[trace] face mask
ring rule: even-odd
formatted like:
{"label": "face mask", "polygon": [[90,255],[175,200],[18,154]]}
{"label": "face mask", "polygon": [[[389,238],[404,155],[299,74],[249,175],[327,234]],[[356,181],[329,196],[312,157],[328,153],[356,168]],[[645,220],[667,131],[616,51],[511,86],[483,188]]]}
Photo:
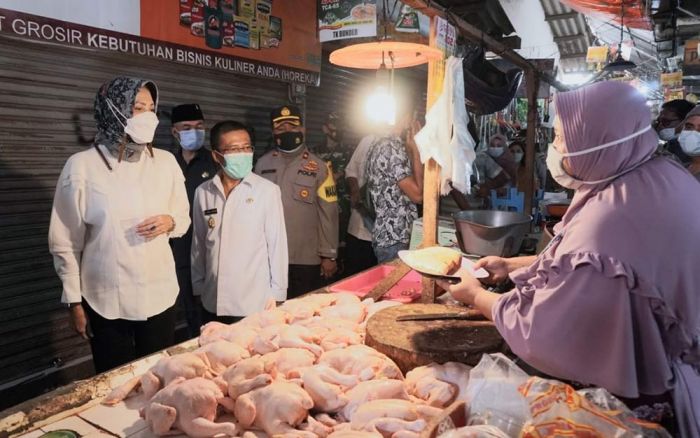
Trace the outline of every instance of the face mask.
{"label": "face mask", "polygon": [[693,156],[700,156],[700,132],[693,130],[685,130],[680,133],[678,138],[681,148],[686,155]]}
{"label": "face mask", "polygon": [[650,130],[651,126],[649,126],[620,139],[616,140],[597,146],[579,151],[567,153],[561,153],[550,143],[546,160],[547,167],[555,181],[563,187],[575,190],[586,184],[593,185],[611,181],[639,166],[647,160],[644,160],[632,168],[606,178],[600,180],[590,181],[579,180],[569,175],[563,168],[563,158],[583,155],[614,146],[618,144],[623,143]]}
{"label": "face mask", "polygon": [[516,152],[518,153],[514,153],[513,156],[516,163],[521,163],[522,160],[524,156],[524,153],[520,152]]}
{"label": "face mask", "polygon": [[253,163],[253,152],[245,153],[235,153],[223,155],[217,152],[218,156],[223,157],[225,164],[221,166],[223,170],[230,178],[238,180],[242,179],[248,175],[251,172]]}
{"label": "face mask", "polygon": [[487,152],[491,157],[496,158],[500,157],[504,152],[504,147],[487,147]]}
{"label": "face mask", "polygon": [[277,147],[281,150],[287,152],[293,152],[303,145],[304,138],[304,134],[300,132],[285,132],[283,133],[274,135],[274,140]]}
{"label": "face mask", "polygon": [[[134,143],[143,145],[152,142],[154,137],[155,131],[159,122],[157,115],[153,112],[149,111],[135,115],[127,119],[114,105],[108,98],[107,101],[108,105],[119,122],[124,128],[124,132],[131,137]],[[126,119],[126,124],[121,122],[122,119]]]}
{"label": "face mask", "polygon": [[659,138],[664,141],[669,141],[675,139],[677,136],[675,130],[677,128],[667,128],[660,130],[658,133]]}
{"label": "face mask", "polygon": [[182,148],[189,151],[195,151],[201,148],[204,142],[205,134],[205,130],[197,129],[191,129],[189,130],[179,131],[179,142]]}

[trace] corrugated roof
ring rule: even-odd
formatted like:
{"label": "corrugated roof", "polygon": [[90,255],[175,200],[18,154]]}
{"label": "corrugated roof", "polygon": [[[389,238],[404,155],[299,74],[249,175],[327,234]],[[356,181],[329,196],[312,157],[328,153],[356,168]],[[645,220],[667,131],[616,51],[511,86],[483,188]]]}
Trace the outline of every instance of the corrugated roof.
{"label": "corrugated roof", "polygon": [[560,54],[560,69],[564,72],[568,73],[573,72],[582,72],[587,70],[587,66],[585,60],[587,49],[593,38],[590,30],[583,15],[575,11],[563,4],[558,0],[540,0],[545,12],[545,18],[551,29],[553,34],[555,43],[558,45]]}

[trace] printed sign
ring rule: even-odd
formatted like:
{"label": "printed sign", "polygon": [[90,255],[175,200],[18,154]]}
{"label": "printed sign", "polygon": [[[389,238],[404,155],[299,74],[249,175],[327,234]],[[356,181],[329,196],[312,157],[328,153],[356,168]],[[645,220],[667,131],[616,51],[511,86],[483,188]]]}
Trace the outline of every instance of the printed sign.
{"label": "printed sign", "polygon": [[609,50],[608,46],[597,46],[593,47],[588,47],[587,51],[586,62],[589,63],[603,63],[607,62],[607,59]]}
{"label": "printed sign", "polygon": [[700,75],[700,67],[699,44],[699,40],[689,40],[685,42],[684,58],[683,63],[683,74],[686,76],[693,76]]}
{"label": "printed sign", "polygon": [[317,86],[320,82],[321,46],[316,38],[314,14],[299,14],[300,9],[315,10],[315,0],[276,1],[266,0],[129,0],[118,4],[131,7],[117,8],[103,0],[55,0],[52,5],[65,4],[65,8],[49,7],[41,0],[23,0],[20,4],[12,0],[0,0],[0,33],[17,37],[66,45],[106,50],[143,56],[269,79]]}
{"label": "printed sign", "polygon": [[441,49],[447,57],[454,53],[456,46],[457,36],[455,27],[446,20],[438,16],[436,19],[436,29],[437,35],[436,42],[437,48]]}
{"label": "printed sign", "polygon": [[318,24],[320,41],[323,42],[351,38],[372,37],[377,35],[377,15],[376,0],[318,0]]}

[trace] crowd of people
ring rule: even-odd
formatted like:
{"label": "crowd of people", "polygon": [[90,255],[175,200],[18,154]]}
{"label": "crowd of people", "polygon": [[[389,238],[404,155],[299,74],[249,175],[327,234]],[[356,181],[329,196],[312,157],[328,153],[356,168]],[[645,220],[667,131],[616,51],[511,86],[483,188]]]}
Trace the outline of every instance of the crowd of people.
{"label": "crowd of people", "polygon": [[[206,120],[198,104],[178,105],[171,112],[172,134],[179,147],[174,154],[151,146],[157,125],[158,90],[154,82],[121,76],[101,86],[94,100],[97,133],[92,147],[69,158],[57,182],[48,241],[75,329],[91,343],[96,371],[101,372],[169,346],[174,342],[177,302],[185,312],[190,336],[195,336],[202,324],[211,321],[231,323],[262,309],[269,300],[284,301],[393,258],[409,245],[412,223],[418,216],[423,193],[423,168],[414,138],[420,127],[409,105],[399,111],[396,124],[363,138],[353,151],[342,139],[342,120],[332,112],[323,125],[325,143],[313,149],[307,145],[302,111],[292,104],[274,108],[269,119],[274,146],[254,163],[254,141],[251,129],[240,121],[224,120],[209,129],[209,148],[205,148]],[[513,350],[542,371],[604,386],[623,396],[664,393],[677,383],[658,382],[658,376],[676,372],[695,380],[686,367],[694,346],[675,344],[670,363],[663,359],[664,339],[676,339],[677,330],[686,330],[690,340],[697,317],[682,310],[698,308],[686,294],[699,280],[673,263],[679,254],[691,254],[694,241],[685,238],[687,230],[700,235],[691,210],[674,222],[659,219],[658,210],[669,204],[674,212],[684,211],[700,176],[700,107],[678,100],[665,103],[653,124],[643,98],[626,85],[606,83],[560,95],[560,114],[555,121],[556,137],[546,154],[538,154],[556,183],[576,193],[554,240],[540,256],[515,259],[486,258],[479,262],[498,280],[510,275],[516,286],[512,292],[498,297],[462,271],[460,285],[444,285],[456,298],[478,308],[495,323]],[[523,191],[525,150],[522,140],[493,135],[474,163],[475,194],[487,198],[490,192],[511,186]],[[597,311],[603,320],[616,321],[615,330],[634,340],[639,330],[653,337],[638,351],[628,352],[626,338],[606,336],[607,325],[581,330],[581,336],[564,329],[573,317],[561,307],[587,309],[576,313],[586,318]],[[584,354],[599,348],[602,339],[608,339],[605,373],[594,374],[599,358]],[[657,334],[641,321],[672,315],[676,324]],[[637,355],[650,358],[637,380],[624,377]],[[626,104],[627,116],[618,120],[619,133],[602,114]],[[603,111],[605,97],[615,91],[622,102]],[[563,352],[556,360],[546,352],[554,346]],[[535,187],[544,185],[536,165]],[[673,252],[659,257],[658,250],[673,247]],[[680,403],[664,395],[658,403]],[[642,225],[664,232],[644,233]],[[651,267],[647,249],[656,251]],[[611,301],[611,292],[628,291]],[[590,326],[582,319],[577,327]]]}

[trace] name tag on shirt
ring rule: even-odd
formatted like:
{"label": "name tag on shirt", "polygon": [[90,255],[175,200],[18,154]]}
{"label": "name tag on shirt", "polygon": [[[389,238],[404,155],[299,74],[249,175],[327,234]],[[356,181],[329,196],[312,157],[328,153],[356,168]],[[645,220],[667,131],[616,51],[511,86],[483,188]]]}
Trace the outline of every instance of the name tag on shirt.
{"label": "name tag on shirt", "polygon": [[219,213],[218,212],[217,208],[212,208],[214,209],[209,209],[204,211],[204,215],[206,216],[211,215]]}
{"label": "name tag on shirt", "polygon": [[265,170],[261,170],[261,175],[272,173],[276,173],[277,170],[275,169],[267,169]]}

